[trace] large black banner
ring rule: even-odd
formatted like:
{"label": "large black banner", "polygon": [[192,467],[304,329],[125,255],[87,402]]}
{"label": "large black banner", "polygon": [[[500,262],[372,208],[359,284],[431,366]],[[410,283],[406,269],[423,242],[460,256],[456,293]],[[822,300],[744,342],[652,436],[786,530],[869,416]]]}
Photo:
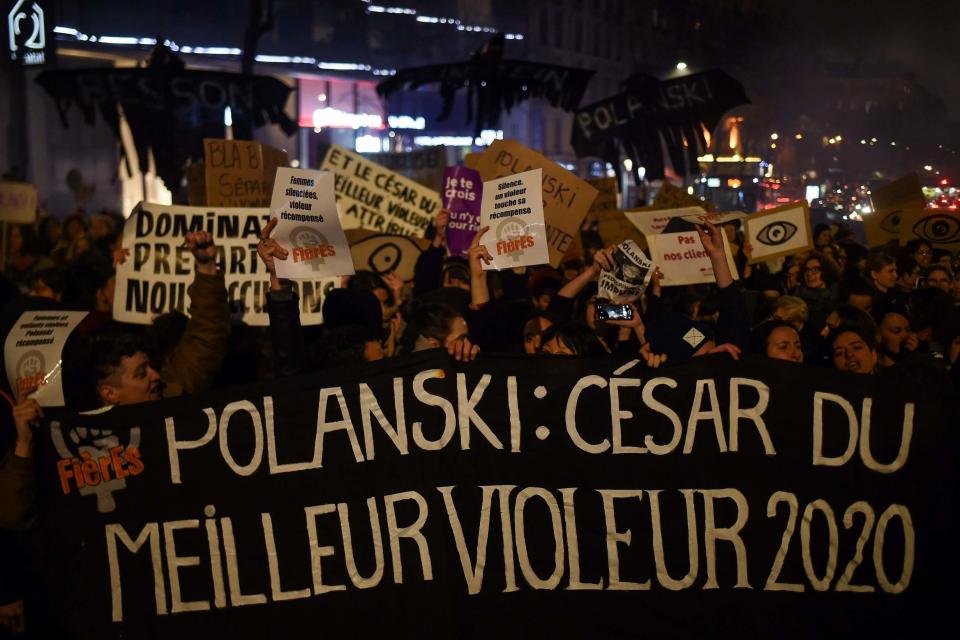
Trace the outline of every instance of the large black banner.
{"label": "large black banner", "polygon": [[520,358],[485,354],[469,365],[454,364],[445,353],[428,352],[294,380],[53,420],[39,455],[47,503],[40,533],[47,624],[60,624],[59,637],[371,637],[375,635],[445,637],[590,637],[746,635],[764,637],[908,634],[947,619],[957,568],[955,548],[957,450],[946,390],[935,375],[856,376],[768,360],[737,363],[718,356],[659,371],[602,360]]}

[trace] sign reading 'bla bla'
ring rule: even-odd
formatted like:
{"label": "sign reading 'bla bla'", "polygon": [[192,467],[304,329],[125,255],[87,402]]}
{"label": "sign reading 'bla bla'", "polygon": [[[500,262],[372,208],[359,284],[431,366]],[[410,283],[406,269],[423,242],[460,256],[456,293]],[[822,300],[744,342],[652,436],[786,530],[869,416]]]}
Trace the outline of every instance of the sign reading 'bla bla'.
{"label": "sign reading 'bla bla'", "polygon": [[[607,359],[541,358],[482,355],[471,364],[454,363],[442,349],[302,377],[87,415],[58,416],[37,435],[37,467],[46,511],[36,538],[44,558],[42,610],[34,617],[36,637],[298,637],[321,621],[328,635],[366,637],[461,637],[627,637],[639,629],[655,637],[817,637],[908,637],[919,623],[934,629],[952,622],[958,487],[955,393],[940,373],[891,369],[877,376],[860,376],[767,359],[708,357],[654,371]],[[84,465],[81,452],[103,464]]]}

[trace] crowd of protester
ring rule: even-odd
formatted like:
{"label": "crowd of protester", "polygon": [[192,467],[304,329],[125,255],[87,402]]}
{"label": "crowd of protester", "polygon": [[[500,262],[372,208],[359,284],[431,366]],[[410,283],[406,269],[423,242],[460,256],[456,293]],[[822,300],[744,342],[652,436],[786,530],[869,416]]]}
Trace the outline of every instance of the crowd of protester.
{"label": "crowd of protester", "polygon": [[[441,211],[429,231],[430,246],[418,257],[412,282],[393,275],[361,270],[324,296],[322,327],[303,327],[300,321],[300,302],[290,283],[276,278],[275,261],[288,259],[287,252],[271,236],[275,220],[265,227],[257,249],[271,280],[266,303],[270,324],[269,331],[242,325],[231,312],[213,238],[205,232],[188,233],[183,241],[196,258],[189,315],[165,313],[147,327],[125,325],[112,319],[116,266],[128,257],[121,244],[123,217],[106,213],[40,218],[36,224],[9,226],[0,289],[0,329],[5,337],[24,310],[65,309],[91,312],[72,335],[64,354],[64,388],[68,408],[83,410],[105,405],[127,405],[229,385],[378,360],[425,349],[443,348],[456,360],[470,361],[487,352],[637,358],[650,367],[671,366],[705,354],[723,352],[736,359],[745,353],[867,375],[910,361],[947,371],[955,382],[960,381],[960,259],[917,239],[903,246],[864,247],[842,226],[817,226],[814,249],[770,263],[749,264],[751,250],[736,222],[716,226],[706,219],[697,230],[715,271],[716,284],[664,288],[657,269],[644,295],[615,301],[631,306],[633,319],[602,321],[596,313],[599,274],[612,266],[615,245],[603,246],[595,220],[588,218],[581,229],[580,254],[570,254],[558,270],[546,266],[497,271],[483,269],[492,259],[481,242],[487,229],[480,229],[466,259],[448,256],[445,239],[448,214]],[[29,527],[33,519],[32,432],[43,412],[33,399],[14,400],[8,380],[3,394],[10,405],[0,426],[0,536]],[[10,569],[0,572],[0,628],[16,631],[23,622],[23,604]],[[724,256],[723,235],[732,247],[738,274],[732,273]]]}

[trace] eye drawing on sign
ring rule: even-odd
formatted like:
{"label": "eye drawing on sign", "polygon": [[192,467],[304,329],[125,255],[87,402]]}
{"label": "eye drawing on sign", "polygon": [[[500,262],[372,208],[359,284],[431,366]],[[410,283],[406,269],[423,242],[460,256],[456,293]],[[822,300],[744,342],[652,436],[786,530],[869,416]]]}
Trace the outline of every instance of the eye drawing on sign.
{"label": "eye drawing on sign", "polygon": [[523,222],[513,219],[507,219],[501,223],[497,229],[496,236],[499,241],[510,242],[516,243],[517,247],[514,251],[509,252],[512,256],[513,262],[519,262],[523,253],[523,249],[518,241],[527,235],[527,227]]}
{"label": "eye drawing on sign", "polygon": [[143,470],[139,449],[140,441],[140,427],[132,427],[129,431],[129,443],[122,444],[119,436],[110,430],[79,427],[67,429],[67,439],[63,436],[66,428],[56,421],[50,421],[51,438],[61,459],[57,464],[62,490],[66,496],[76,487],[81,495],[95,495],[97,500],[97,511],[101,513],[113,512],[116,508],[114,493],[126,487],[126,476],[139,475]]}
{"label": "eye drawing on sign", "polygon": [[931,243],[948,244],[960,240],[960,220],[948,214],[934,214],[921,219],[913,225],[913,233],[918,237]]}
{"label": "eye drawing on sign", "polygon": [[758,231],[756,238],[759,242],[771,246],[775,246],[783,244],[790,240],[797,233],[797,226],[791,222],[785,221],[776,221],[768,224]]}
{"label": "eye drawing on sign", "polygon": [[[325,246],[329,244],[326,238],[312,227],[302,226],[296,228],[291,231],[289,237],[292,244],[297,248],[305,248],[321,246]],[[310,258],[312,265],[312,270],[315,271],[319,270],[319,265],[324,264],[325,262],[322,252]]]}
{"label": "eye drawing on sign", "polygon": [[[35,2],[28,3],[24,0],[15,3],[8,16],[9,49],[12,54],[18,50],[18,42],[28,49],[41,50],[45,49],[45,29],[43,9]],[[32,26],[21,24],[29,19]],[[31,34],[25,38],[23,36],[27,33]]]}
{"label": "eye drawing on sign", "polygon": [[902,210],[897,210],[885,216],[879,223],[880,228],[884,231],[895,234],[899,233],[899,228],[901,220],[901,216]]}
{"label": "eye drawing on sign", "polygon": [[394,270],[399,264],[403,257],[403,253],[397,244],[391,242],[382,245],[374,250],[369,257],[367,263],[371,270],[378,274],[384,274]]}

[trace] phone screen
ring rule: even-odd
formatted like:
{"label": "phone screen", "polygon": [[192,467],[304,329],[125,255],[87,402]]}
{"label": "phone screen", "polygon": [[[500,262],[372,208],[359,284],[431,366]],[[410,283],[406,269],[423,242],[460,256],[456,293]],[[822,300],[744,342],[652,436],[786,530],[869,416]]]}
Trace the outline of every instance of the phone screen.
{"label": "phone screen", "polygon": [[600,320],[631,320],[633,317],[632,308],[628,305],[606,304],[597,304],[597,315]]}

